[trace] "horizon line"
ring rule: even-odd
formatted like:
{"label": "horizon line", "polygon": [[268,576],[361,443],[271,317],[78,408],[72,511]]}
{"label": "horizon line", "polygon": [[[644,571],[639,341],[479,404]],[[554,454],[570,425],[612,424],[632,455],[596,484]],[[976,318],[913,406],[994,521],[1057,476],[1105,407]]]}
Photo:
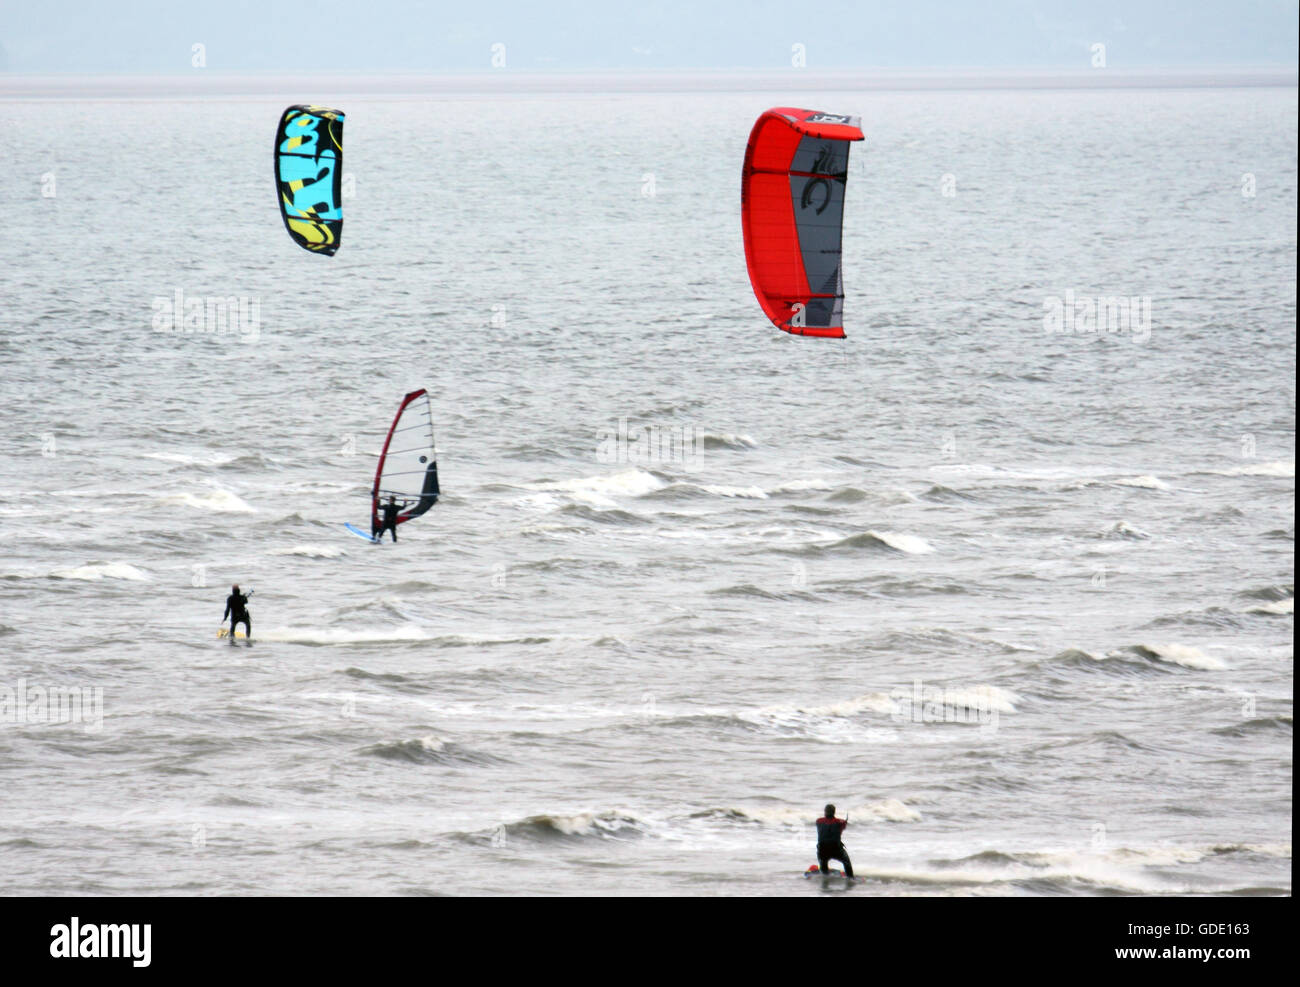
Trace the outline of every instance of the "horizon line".
{"label": "horizon line", "polygon": [[254,70],[223,72],[204,68],[178,73],[126,74],[86,73],[0,73],[0,98],[105,98],[159,95],[170,97],[275,95],[287,87],[305,84],[351,95],[445,95],[555,93],[736,91],[740,92],[770,89],[803,91],[838,88],[886,91],[1008,89],[1110,89],[1298,87],[1297,67],[1224,66],[1217,68],[1152,67],[1131,69],[989,68],[891,68],[806,70],[706,69],[469,70],[454,72],[376,72],[367,70],[289,73]]}

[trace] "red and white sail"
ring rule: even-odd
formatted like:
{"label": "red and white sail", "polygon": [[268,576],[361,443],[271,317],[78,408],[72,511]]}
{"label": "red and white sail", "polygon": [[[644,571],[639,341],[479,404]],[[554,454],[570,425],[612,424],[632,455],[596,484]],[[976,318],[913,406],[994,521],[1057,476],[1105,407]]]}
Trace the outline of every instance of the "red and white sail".
{"label": "red and white sail", "polygon": [[381,504],[393,496],[401,509],[396,522],[403,523],[425,514],[437,501],[440,493],[436,457],[436,448],[430,399],[426,390],[421,389],[405,394],[388,432],[379,458],[372,491],[372,529],[377,531],[380,524]]}

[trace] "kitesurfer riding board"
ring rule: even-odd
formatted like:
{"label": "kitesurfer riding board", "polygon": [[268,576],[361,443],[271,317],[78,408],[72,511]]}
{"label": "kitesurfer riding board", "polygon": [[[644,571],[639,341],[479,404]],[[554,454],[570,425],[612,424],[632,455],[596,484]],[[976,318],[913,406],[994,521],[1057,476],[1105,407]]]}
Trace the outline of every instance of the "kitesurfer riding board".
{"label": "kitesurfer riding board", "polygon": [[853,879],[853,870],[851,861],[842,841],[843,830],[848,826],[848,819],[838,819],[835,815],[836,808],[832,803],[824,806],[824,815],[816,821],[817,841],[818,872],[829,877],[835,873],[829,869],[829,861],[834,860],[843,864],[844,868],[843,876],[849,879]]}
{"label": "kitesurfer riding board", "polygon": [[234,645],[237,634],[237,625],[243,623],[245,630],[245,637],[251,641],[251,619],[247,609],[248,600],[252,594],[252,590],[247,594],[241,593],[239,585],[235,583],[232,587],[231,592],[227,599],[223,622],[228,617],[230,621],[230,627],[224,634],[219,633],[219,637],[229,635],[230,643]]}

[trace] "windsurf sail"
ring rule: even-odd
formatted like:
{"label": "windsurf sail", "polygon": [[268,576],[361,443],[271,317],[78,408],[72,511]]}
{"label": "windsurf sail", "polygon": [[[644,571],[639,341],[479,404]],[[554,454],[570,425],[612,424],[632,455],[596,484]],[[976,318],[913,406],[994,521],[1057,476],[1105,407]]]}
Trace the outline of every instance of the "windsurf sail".
{"label": "windsurf sail", "polygon": [[842,312],[844,298],[841,265],[843,214],[850,142],[864,140],[859,118],[781,106],[762,113],[752,129],[745,156],[742,181],[742,217],[745,251],[751,284],[764,311],[777,327],[794,334],[844,339]]}
{"label": "windsurf sail", "polygon": [[437,501],[440,493],[436,457],[436,448],[430,399],[425,389],[419,389],[404,396],[389,430],[380,454],[372,491],[372,532],[380,530],[381,504],[391,495],[402,509],[397,517],[397,523],[403,523],[425,514]]}
{"label": "windsurf sail", "polygon": [[342,134],[345,115],[342,111],[314,105],[293,105],[284,111],[276,131],[274,158],[279,204],[285,225],[293,240],[307,250],[332,256],[339,248],[343,222],[341,200],[342,166]]}

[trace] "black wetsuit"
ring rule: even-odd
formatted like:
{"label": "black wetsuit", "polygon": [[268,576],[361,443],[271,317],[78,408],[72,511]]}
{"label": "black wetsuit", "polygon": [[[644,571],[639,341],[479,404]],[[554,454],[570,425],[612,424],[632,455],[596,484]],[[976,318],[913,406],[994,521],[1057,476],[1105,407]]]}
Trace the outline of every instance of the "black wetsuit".
{"label": "black wetsuit", "polygon": [[843,864],[845,877],[853,877],[853,869],[848,855],[842,843],[842,831],[848,825],[847,821],[832,817],[821,817],[816,822],[818,838],[817,853],[820,873],[826,874],[829,860],[837,860]]}
{"label": "black wetsuit", "polygon": [[247,608],[248,596],[241,593],[233,593],[228,596],[226,603],[226,611],[223,617],[223,622],[228,615],[230,619],[230,637],[233,644],[235,637],[235,631],[238,624],[242,623],[245,627],[247,636],[251,641],[251,623]]}
{"label": "black wetsuit", "polygon": [[382,534],[386,531],[391,533],[393,542],[397,541],[396,534],[397,518],[404,504],[390,503],[384,503],[379,506],[382,513],[377,539],[382,540]]}

